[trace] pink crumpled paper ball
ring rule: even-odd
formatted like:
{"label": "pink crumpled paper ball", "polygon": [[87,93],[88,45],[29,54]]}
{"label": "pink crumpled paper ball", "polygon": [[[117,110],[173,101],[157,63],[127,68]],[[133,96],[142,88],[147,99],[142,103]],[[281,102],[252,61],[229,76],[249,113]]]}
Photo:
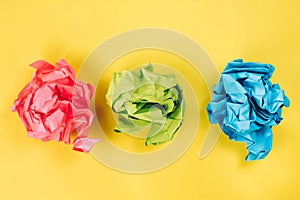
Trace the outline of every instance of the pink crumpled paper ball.
{"label": "pink crumpled paper ball", "polygon": [[89,102],[93,95],[94,89],[92,85],[76,80],[74,71],[63,58],[56,63],[56,67],[42,60],[39,60],[31,64],[30,66],[36,69],[32,79],[19,94],[11,110],[18,112],[19,116],[23,123],[29,135],[27,136],[45,141],[54,140],[58,142],[62,141],[67,144],[70,144],[72,131],[77,130],[77,134],[73,141],[73,150],[84,152],[89,152],[95,143],[100,140],[97,138],[88,138],[88,130],[92,122],[94,115],[88,108]]}

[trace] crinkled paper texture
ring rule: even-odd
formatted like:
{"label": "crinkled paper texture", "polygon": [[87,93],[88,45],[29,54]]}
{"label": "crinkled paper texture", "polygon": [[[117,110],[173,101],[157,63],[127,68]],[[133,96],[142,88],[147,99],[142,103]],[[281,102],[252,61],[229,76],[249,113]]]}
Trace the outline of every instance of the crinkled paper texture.
{"label": "crinkled paper texture", "polygon": [[221,75],[221,78],[214,88],[214,91],[211,102],[208,104],[207,109],[210,123],[219,123],[220,126],[225,134],[228,135],[231,140],[245,142],[248,150],[248,154],[245,160],[253,160],[262,159],[266,157],[272,147],[272,126],[278,125],[282,119],[281,114],[282,106],[289,107],[289,100],[285,95],[283,90],[281,90],[278,84],[272,84],[269,79],[270,79],[274,70],[273,66],[269,64],[264,64],[252,62],[244,62],[240,59],[228,63]]}
{"label": "crinkled paper texture", "polygon": [[61,59],[56,63],[56,67],[42,60],[37,61],[31,64],[30,66],[36,69],[32,79],[19,94],[17,99],[15,101],[12,110],[18,112],[19,116],[23,123],[28,133],[28,136],[34,138],[39,139],[45,142],[50,140],[63,141],[67,144],[70,144],[71,134],[74,130],[77,130],[77,134],[73,141],[74,148],[72,149],[83,152],[88,152],[99,139],[95,138],[88,138],[88,129],[92,122],[94,115],[88,108],[89,102],[93,95],[94,90],[92,85],[83,83],[75,78],[75,73],[65,60]]}
{"label": "crinkled paper texture", "polygon": [[176,77],[172,74],[167,74],[165,75],[153,73],[153,66],[149,63],[141,69],[130,71],[124,71],[113,74],[106,97],[108,105],[112,108],[113,112],[118,113],[118,117],[115,130],[117,132],[122,132],[130,134],[134,134],[150,126],[150,128],[146,138],[145,144],[159,144],[171,140],[176,132],[182,124],[185,105],[181,88],[176,81]]}

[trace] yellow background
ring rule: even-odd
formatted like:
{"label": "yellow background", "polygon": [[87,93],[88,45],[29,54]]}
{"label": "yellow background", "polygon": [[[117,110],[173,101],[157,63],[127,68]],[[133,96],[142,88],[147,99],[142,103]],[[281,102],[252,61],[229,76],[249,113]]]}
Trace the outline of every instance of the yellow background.
{"label": "yellow background", "polygon": [[[59,0],[45,1],[18,1],[0,1],[0,61],[1,65],[0,82],[0,199],[145,199],[262,199],[300,199],[300,154],[299,145],[300,135],[298,129],[300,121],[300,98],[299,94],[300,54],[300,2],[296,0],[267,0],[263,1],[253,0],[249,1],[179,0],[166,1],[158,0],[147,1],[137,0],[63,1]],[[63,57],[77,70],[91,50],[107,38],[126,30],[150,26],[173,29],[191,37],[205,48],[221,71],[227,62],[236,58],[243,58],[247,61],[256,61],[274,64],[276,69],[271,82],[279,83],[291,100],[291,106],[283,111],[284,120],[279,126],[273,128],[274,137],[272,150],[265,160],[245,163],[246,152],[244,144],[229,141],[226,136],[222,135],[213,151],[203,160],[198,160],[198,153],[205,135],[198,135],[184,156],[170,166],[157,172],[140,175],[135,175],[118,172],[106,167],[95,160],[89,155],[71,151],[70,146],[54,142],[43,143],[37,140],[27,138],[25,130],[17,115],[9,110],[18,93],[31,78],[34,70],[26,66],[37,59],[44,59],[53,63]]]}

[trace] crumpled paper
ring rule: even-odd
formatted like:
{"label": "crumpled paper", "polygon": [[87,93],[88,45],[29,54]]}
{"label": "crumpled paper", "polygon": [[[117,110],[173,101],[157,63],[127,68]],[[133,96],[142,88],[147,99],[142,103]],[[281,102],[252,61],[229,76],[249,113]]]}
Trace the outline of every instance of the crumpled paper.
{"label": "crumpled paper", "polygon": [[92,85],[83,83],[75,78],[75,73],[65,60],[62,59],[57,62],[55,67],[45,61],[41,60],[34,62],[30,66],[36,69],[32,79],[19,94],[11,110],[18,112],[19,116],[23,123],[28,133],[28,136],[34,138],[39,139],[45,142],[50,140],[63,141],[67,144],[70,144],[71,134],[74,130],[77,130],[77,134],[73,141],[73,150],[84,152],[88,152],[99,139],[97,138],[88,138],[88,129],[92,122],[94,115],[88,108],[89,102],[93,95],[94,90]]}
{"label": "crumpled paper", "polygon": [[149,62],[141,69],[130,71],[124,71],[113,74],[106,97],[108,105],[112,108],[113,112],[118,113],[118,117],[115,130],[117,132],[122,132],[134,135],[136,133],[150,126],[145,142],[146,145],[151,144],[157,145],[165,142],[171,140],[176,132],[182,124],[185,106],[181,87],[177,84],[176,77],[172,74],[157,74],[153,73],[153,67]]}
{"label": "crumpled paper", "polygon": [[283,90],[281,90],[278,84],[272,84],[269,79],[271,78],[274,68],[272,65],[253,62],[244,62],[240,59],[228,63],[222,73],[219,81],[214,88],[211,102],[207,105],[207,110],[210,122],[214,124],[218,123],[225,134],[228,135],[231,140],[245,142],[248,152],[248,154],[245,160],[256,160],[265,158],[272,148],[272,126],[278,125],[282,119],[281,114],[283,106],[288,107],[289,105],[289,100],[285,95]]}

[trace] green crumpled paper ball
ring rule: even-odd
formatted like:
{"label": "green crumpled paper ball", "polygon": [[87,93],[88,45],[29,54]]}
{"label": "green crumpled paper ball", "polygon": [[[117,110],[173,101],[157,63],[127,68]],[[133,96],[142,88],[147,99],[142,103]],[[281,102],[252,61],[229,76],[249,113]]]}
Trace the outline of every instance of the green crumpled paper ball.
{"label": "green crumpled paper ball", "polygon": [[145,145],[152,144],[157,145],[165,142],[171,140],[176,132],[182,124],[185,107],[185,103],[182,89],[178,83],[174,74],[157,74],[153,73],[153,66],[148,62],[143,68],[130,71],[125,70],[121,72],[113,74],[106,97],[107,103],[111,108],[113,112],[118,113],[118,118],[116,122],[115,132],[121,132],[133,135],[140,131],[150,127],[146,137]]}

